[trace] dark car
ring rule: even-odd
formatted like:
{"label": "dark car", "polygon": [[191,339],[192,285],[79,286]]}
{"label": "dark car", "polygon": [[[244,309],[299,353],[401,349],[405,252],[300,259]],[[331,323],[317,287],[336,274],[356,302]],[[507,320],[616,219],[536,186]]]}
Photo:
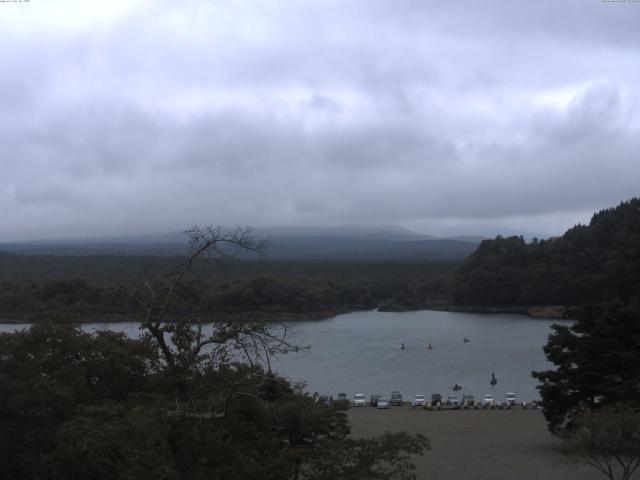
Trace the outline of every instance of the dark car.
{"label": "dark car", "polygon": [[461,405],[459,397],[456,395],[448,395],[446,404],[447,408],[452,409],[456,409],[460,408]]}
{"label": "dark car", "polygon": [[348,397],[346,393],[341,393],[343,392],[339,393],[338,394],[335,401],[338,402],[345,403],[349,403]]}
{"label": "dark car", "polygon": [[475,402],[475,398],[474,395],[470,394],[463,394],[462,397],[462,405],[465,406],[474,406]]}
{"label": "dark car", "polygon": [[382,396],[377,394],[373,394],[370,398],[370,405],[373,407],[377,407],[378,401]]}
{"label": "dark car", "polygon": [[392,391],[391,396],[391,404],[394,405],[402,405],[403,401],[403,397],[399,391]]}
{"label": "dark car", "polygon": [[435,393],[431,395],[431,402],[434,406],[439,403],[442,403],[442,395],[438,393]]}

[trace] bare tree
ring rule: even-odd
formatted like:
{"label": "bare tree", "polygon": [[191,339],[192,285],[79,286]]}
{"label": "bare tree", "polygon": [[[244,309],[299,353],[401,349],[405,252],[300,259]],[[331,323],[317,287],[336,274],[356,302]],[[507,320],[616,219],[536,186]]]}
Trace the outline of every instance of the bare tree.
{"label": "bare tree", "polygon": [[119,290],[133,300],[140,310],[141,328],[160,351],[167,368],[186,372],[196,367],[207,350],[209,358],[219,362],[229,362],[239,354],[251,365],[263,359],[266,363],[267,369],[271,370],[270,358],[274,355],[300,349],[288,341],[288,330],[285,324],[278,329],[270,328],[262,322],[252,322],[240,316],[229,320],[212,322],[212,332],[206,336],[203,332],[203,321],[200,317],[185,318],[172,312],[172,308],[180,304],[181,298],[178,292],[181,284],[192,271],[197,262],[230,259],[241,253],[263,254],[268,242],[256,240],[252,229],[240,227],[228,229],[223,226],[194,226],[184,232],[189,241],[189,253],[186,260],[165,284],[158,287],[147,281],[133,289],[121,286]]}
{"label": "bare tree", "polygon": [[629,480],[640,465],[640,412],[626,408],[607,407],[600,410],[585,412],[577,417],[577,429],[565,437],[568,453],[572,454],[578,459],[594,468],[611,480]]}

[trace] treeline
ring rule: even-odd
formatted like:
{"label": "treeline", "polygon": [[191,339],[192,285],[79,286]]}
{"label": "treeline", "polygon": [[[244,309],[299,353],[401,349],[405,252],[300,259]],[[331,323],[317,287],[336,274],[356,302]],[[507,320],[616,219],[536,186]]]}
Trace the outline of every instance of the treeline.
{"label": "treeline", "polygon": [[545,240],[534,239],[528,243],[521,237],[500,237],[482,242],[476,251],[465,260],[457,271],[452,284],[452,298],[454,303],[461,305],[558,305],[573,306],[595,301],[617,299],[626,304],[639,295],[640,289],[640,199],[634,198],[615,207],[595,213],[588,225],[578,225],[567,231],[562,237]]}
{"label": "treeline", "polygon": [[[196,273],[181,285],[178,293],[180,301],[171,308],[174,314],[192,314],[204,317],[235,313],[258,312],[266,314],[299,314],[312,313],[329,314],[351,310],[379,308],[390,310],[401,310],[446,303],[454,264],[415,264],[389,263],[385,264],[337,263],[320,265],[314,262],[299,262],[296,267],[307,276],[295,276],[279,262],[233,262],[227,265],[226,274],[214,273],[215,269],[207,265],[199,266]],[[107,319],[112,316],[131,316],[135,310],[135,302],[121,287],[131,292],[131,286],[145,284],[145,270],[139,269],[137,277],[130,273],[120,282],[89,278],[67,278],[62,268],[58,278],[48,277],[16,281],[0,280],[0,315],[6,319],[21,320],[37,320],[52,315],[71,315],[75,318]],[[172,271],[168,259],[149,259],[158,263],[155,271]],[[120,256],[113,259],[116,265],[127,265]],[[64,267],[65,256],[52,260]],[[161,289],[161,281],[151,282],[152,288]],[[6,261],[8,257],[20,257],[4,254],[2,260]],[[104,263],[109,259],[100,257],[98,263]],[[75,258],[66,258],[73,266]],[[9,258],[14,262],[25,259]],[[133,265],[140,259],[133,257]]]}
{"label": "treeline", "polygon": [[[414,279],[432,272],[451,272],[460,262],[409,260],[396,261],[378,260],[274,260],[267,255],[260,259],[218,259],[214,262],[200,262],[193,268],[193,276],[204,281],[246,280],[262,276],[281,278],[303,277],[355,283],[371,279],[376,281],[386,279]],[[91,255],[83,256],[14,254],[0,250],[0,281],[20,282],[58,280],[83,279],[92,283],[113,284],[134,283],[144,279],[169,277],[186,262],[186,256],[124,255]]]}

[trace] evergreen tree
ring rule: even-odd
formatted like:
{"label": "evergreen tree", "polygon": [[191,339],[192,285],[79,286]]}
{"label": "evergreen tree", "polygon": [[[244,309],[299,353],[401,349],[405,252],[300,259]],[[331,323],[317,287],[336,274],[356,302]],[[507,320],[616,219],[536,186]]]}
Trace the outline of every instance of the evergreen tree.
{"label": "evergreen tree", "polygon": [[573,427],[576,414],[606,405],[623,405],[640,408],[640,306],[636,302],[628,305],[615,304],[591,305],[584,308],[578,321],[572,326],[555,325],[544,350],[549,361],[556,365],[556,369],[532,373],[541,383],[539,387],[545,416],[551,431],[557,433]]}

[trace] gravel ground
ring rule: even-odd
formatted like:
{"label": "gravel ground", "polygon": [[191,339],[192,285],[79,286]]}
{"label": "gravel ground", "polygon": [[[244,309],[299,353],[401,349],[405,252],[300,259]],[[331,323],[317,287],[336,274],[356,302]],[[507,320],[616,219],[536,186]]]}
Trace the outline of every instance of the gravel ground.
{"label": "gravel ground", "polygon": [[397,432],[424,433],[431,441],[432,450],[417,458],[418,478],[433,480],[503,480],[595,480],[605,478],[589,467],[574,468],[567,463],[558,449],[559,442],[548,433],[542,413],[538,410],[465,410],[443,411],[412,410],[407,406],[381,410],[369,407],[361,408],[351,408],[348,412],[354,438],[379,435],[386,431]]}

